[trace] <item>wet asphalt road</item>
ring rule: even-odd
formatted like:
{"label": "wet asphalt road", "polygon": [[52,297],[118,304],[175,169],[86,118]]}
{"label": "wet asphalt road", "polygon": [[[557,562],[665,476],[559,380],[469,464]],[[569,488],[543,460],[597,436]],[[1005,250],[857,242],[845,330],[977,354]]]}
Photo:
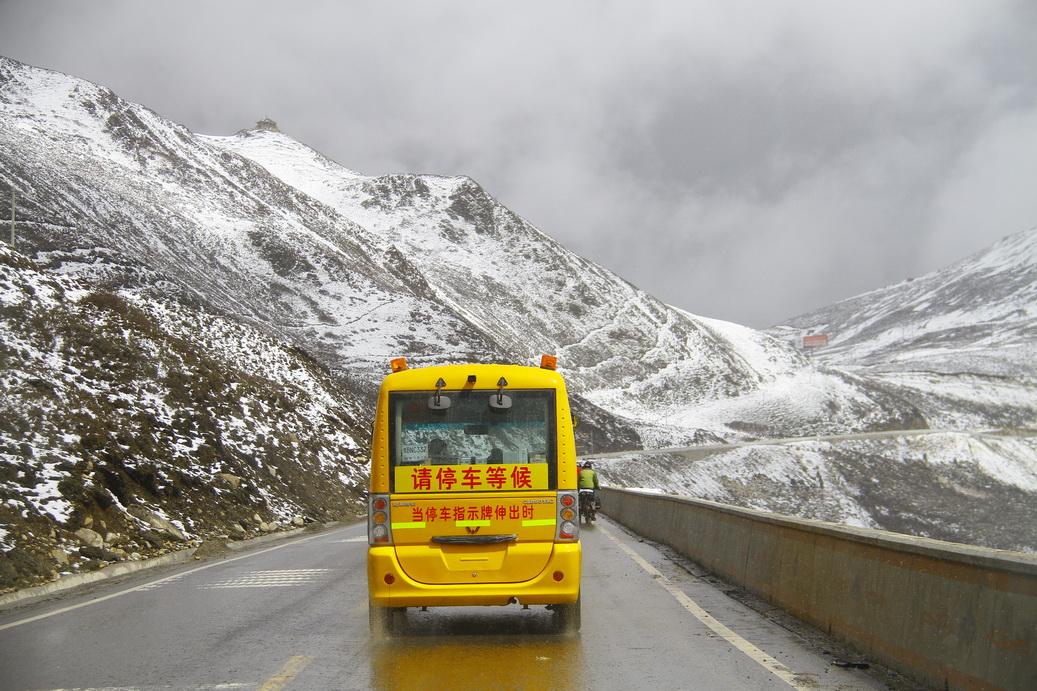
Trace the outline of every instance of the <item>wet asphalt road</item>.
{"label": "wet asphalt road", "polygon": [[863,671],[832,666],[833,657],[745,607],[604,518],[584,532],[583,628],[578,636],[550,634],[550,613],[542,608],[452,608],[407,612],[405,630],[385,642],[373,642],[368,635],[365,559],[367,529],[361,524],[291,539],[243,553],[154,572],[0,614],[0,690],[117,689],[474,689],[593,689],[597,691],[640,689],[886,689]]}

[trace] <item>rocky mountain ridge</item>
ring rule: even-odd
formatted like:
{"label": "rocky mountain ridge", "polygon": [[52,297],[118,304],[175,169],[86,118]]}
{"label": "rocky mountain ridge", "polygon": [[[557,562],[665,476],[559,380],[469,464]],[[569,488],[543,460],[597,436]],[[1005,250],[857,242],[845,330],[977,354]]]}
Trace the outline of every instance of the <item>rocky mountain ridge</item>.
{"label": "rocky mountain ridge", "polygon": [[[604,474],[620,485],[656,488],[774,512],[1015,551],[1037,552],[1037,339],[1037,228],[1009,236],[990,248],[936,272],[859,296],[775,326],[769,333],[790,342],[818,334],[827,337],[828,345],[809,351],[822,368],[862,377],[915,412],[914,426],[928,434],[835,440],[806,438],[780,445],[753,445],[692,454],[675,453],[613,457],[600,461]],[[753,406],[760,416],[775,404],[760,396]],[[814,385],[801,376],[798,391],[805,396]],[[720,403],[709,410],[729,414],[730,407]]]}
{"label": "rocky mountain ridge", "polygon": [[1037,380],[1037,228],[1007,236],[991,247],[930,274],[870,292],[786,322],[770,330],[779,339],[824,332],[829,338],[829,346],[815,350],[815,359],[826,366],[863,375],[915,406],[932,427],[967,429],[1037,425],[1032,392]]}
{"label": "rocky mountain ridge", "polygon": [[243,324],[150,298],[99,290],[78,278],[49,274],[20,254],[0,244],[0,457],[0,590],[53,578],[58,571],[94,568],[107,561],[157,554],[208,539],[254,535],[286,525],[327,522],[362,512],[367,460],[365,414],[355,397],[345,395],[324,369],[309,357]]}
{"label": "rocky mountain ridge", "polygon": [[[215,539],[294,521],[319,521],[354,512],[362,490],[372,396],[392,357],[407,356],[412,364],[499,361],[533,364],[541,353],[557,354],[581,420],[581,453],[866,430],[1025,425],[1037,408],[1031,378],[1002,373],[995,401],[988,400],[990,370],[958,371],[926,389],[934,371],[890,370],[887,356],[810,355],[788,343],[790,334],[835,327],[816,321],[788,323],[768,334],[674,309],[559,245],[465,177],[405,174],[371,177],[343,167],[278,131],[270,120],[226,138],[198,135],[93,83],[0,58],[0,216],[10,218],[9,188],[16,190],[16,250],[0,255],[5,422],[0,427],[0,587],[12,587],[103,562],[103,556],[153,553],[181,540]],[[913,500],[899,495],[871,503],[853,500],[861,484],[836,482],[835,449],[812,450],[810,465],[746,461],[715,464],[707,481],[687,480],[687,471],[661,463],[640,479],[676,491],[839,520],[899,511]],[[962,314],[956,338],[940,341],[947,359],[969,346],[974,315]],[[824,476],[830,469],[828,501],[819,499],[803,480],[790,496],[788,478]],[[101,558],[76,551],[79,529],[99,534]],[[1008,497],[1034,492],[1027,477],[1004,473]],[[159,547],[146,539],[159,520],[170,523]],[[635,483],[616,463],[610,480]],[[984,483],[983,476],[970,475],[963,488]],[[937,294],[927,309],[940,315]],[[861,349],[874,336],[861,330]]]}
{"label": "rocky mountain ridge", "polygon": [[[616,276],[560,247],[465,178],[407,175],[364,177],[331,161],[266,125],[228,137],[198,136],[96,85],[6,60],[0,61],[4,182],[19,191],[19,245],[45,268],[76,274],[100,286],[135,290],[238,319],[299,346],[356,389],[372,392],[390,359],[405,353],[416,364],[465,361],[534,362],[542,352],[557,354],[599,448],[643,445],[674,436],[690,441],[744,434],[738,427],[700,427],[680,412],[717,399],[728,399],[770,388],[775,396],[785,395],[773,382],[791,371],[814,371],[811,362],[783,343],[758,332],[699,319],[665,305]],[[837,401],[815,414],[755,433],[777,433],[780,427],[843,429],[860,423],[853,411],[840,415]],[[903,412],[861,380],[850,385],[872,412],[867,425],[902,425]],[[642,404],[630,407],[632,386]]]}
{"label": "rocky mountain ridge", "polygon": [[771,330],[774,335],[823,333],[830,336],[829,346],[817,351],[817,358],[835,366],[873,372],[927,371],[937,373],[1005,376],[1032,382],[1037,379],[1037,275],[1037,228],[1007,236],[991,247],[930,274],[866,293],[787,321]]}

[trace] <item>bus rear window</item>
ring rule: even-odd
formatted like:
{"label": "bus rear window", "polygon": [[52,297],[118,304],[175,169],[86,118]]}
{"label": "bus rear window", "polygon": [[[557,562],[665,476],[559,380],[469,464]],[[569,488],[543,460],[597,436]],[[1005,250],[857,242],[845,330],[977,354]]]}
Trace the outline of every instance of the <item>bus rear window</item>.
{"label": "bus rear window", "polygon": [[[405,466],[467,466],[484,465],[507,466],[545,464],[538,472],[554,487],[556,482],[556,451],[554,443],[554,390],[508,390],[502,404],[497,392],[469,389],[439,392],[392,392],[389,397],[390,439],[390,465],[394,468]],[[511,485],[484,489],[514,489]]]}

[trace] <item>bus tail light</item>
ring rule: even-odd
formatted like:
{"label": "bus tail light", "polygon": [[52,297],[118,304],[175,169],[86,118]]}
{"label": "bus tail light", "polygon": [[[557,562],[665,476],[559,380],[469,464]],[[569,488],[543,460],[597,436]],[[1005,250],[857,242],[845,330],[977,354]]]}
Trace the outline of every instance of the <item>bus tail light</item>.
{"label": "bus tail light", "polygon": [[579,528],[577,508],[577,497],[575,492],[571,490],[558,492],[557,499],[556,533],[555,542],[575,542],[579,540]]}
{"label": "bus tail light", "polygon": [[388,495],[371,495],[369,499],[368,524],[369,546],[392,544],[391,526]]}

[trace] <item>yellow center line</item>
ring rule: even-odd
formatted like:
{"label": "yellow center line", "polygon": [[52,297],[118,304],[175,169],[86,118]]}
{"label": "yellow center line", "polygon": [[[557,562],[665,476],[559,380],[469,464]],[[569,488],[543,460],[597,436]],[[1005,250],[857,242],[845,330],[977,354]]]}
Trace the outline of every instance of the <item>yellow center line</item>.
{"label": "yellow center line", "polygon": [[296,655],[289,659],[275,675],[269,678],[263,685],[259,687],[258,691],[279,691],[292,681],[311,663],[316,659],[314,656]]}
{"label": "yellow center line", "polygon": [[797,690],[816,688],[798,685],[797,675],[768,654],[737,634],[712,616],[664,575],[602,525],[598,525],[597,529],[602,532],[665,588],[681,605],[701,622],[726,641],[777,677]]}

